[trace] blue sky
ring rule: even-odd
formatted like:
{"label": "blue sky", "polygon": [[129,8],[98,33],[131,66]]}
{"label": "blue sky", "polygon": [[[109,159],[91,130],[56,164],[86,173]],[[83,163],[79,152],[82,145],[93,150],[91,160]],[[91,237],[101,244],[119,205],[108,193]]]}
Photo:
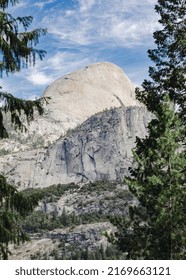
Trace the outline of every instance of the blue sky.
{"label": "blue sky", "polygon": [[30,15],[34,18],[31,28],[48,28],[48,34],[40,39],[40,42],[37,48],[44,49],[47,53],[43,61],[37,60],[35,67],[31,67],[13,75],[4,76],[1,82],[3,89],[19,97],[33,99],[42,95],[44,90],[50,83],[64,75],[92,63],[107,61],[114,63],[121,67],[135,85],[140,85],[144,79],[148,77],[148,67],[151,63],[147,54],[148,49],[154,48],[153,38],[152,33],[159,28],[158,17],[154,10],[155,0],[44,0],[20,0],[19,4],[9,9],[14,17]]}

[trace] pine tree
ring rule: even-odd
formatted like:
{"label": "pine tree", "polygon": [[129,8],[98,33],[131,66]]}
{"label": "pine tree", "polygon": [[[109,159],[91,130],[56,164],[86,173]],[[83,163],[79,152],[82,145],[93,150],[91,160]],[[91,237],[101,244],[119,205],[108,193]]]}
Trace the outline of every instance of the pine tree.
{"label": "pine tree", "polygon": [[158,110],[159,104],[162,100],[163,96],[168,93],[171,100],[179,106],[180,115],[185,125],[186,105],[186,91],[185,93],[186,85],[186,65],[185,61],[186,51],[186,15],[185,0],[158,0],[158,3],[155,7],[156,12],[161,16],[159,22],[163,28],[153,33],[156,46],[156,49],[149,50],[148,53],[151,60],[155,63],[155,67],[149,67],[149,75],[152,80],[144,80],[143,85],[142,83],[143,91],[137,90],[137,98],[144,103],[151,112],[154,112]]}
{"label": "pine tree", "polygon": [[[2,56],[0,63],[0,70],[1,76],[3,72],[10,73],[14,73],[21,70],[21,68],[26,67],[30,64],[35,65],[36,55],[39,55],[40,59],[44,58],[45,51],[35,49],[34,47],[38,42],[40,36],[46,34],[46,29],[35,29],[28,32],[27,30],[33,20],[32,16],[19,17],[15,18],[10,14],[6,12],[6,7],[7,9],[10,4],[14,5],[19,2],[16,0],[12,1],[4,0],[0,2],[0,8],[2,9],[0,12],[0,45]],[[23,28],[22,32],[18,31]]]}
{"label": "pine tree", "polygon": [[[2,78],[4,71],[7,75],[10,73],[14,73],[21,70],[21,68],[31,65],[35,65],[36,57],[37,55],[41,59],[44,57],[45,51],[35,49],[40,36],[46,34],[46,29],[37,29],[30,31],[27,30],[32,21],[32,16],[15,18],[5,11],[10,5],[14,5],[19,2],[16,0],[0,0],[0,49],[1,53],[0,60],[0,74]],[[6,182],[6,178],[2,175],[0,175],[0,259],[7,259],[10,253],[9,248],[9,243],[18,244],[25,241],[27,237],[21,226],[21,218],[33,209],[33,203],[32,199],[25,196],[21,193],[17,191],[16,187],[12,186]],[[0,102],[2,102],[0,110],[0,139],[3,138],[8,137],[8,133],[5,126],[3,117],[8,113],[11,115],[11,121],[15,128],[23,130],[25,128],[20,119],[21,114],[25,114],[28,122],[33,119],[34,107],[41,115],[43,111],[42,105],[44,100],[42,99],[34,101],[27,101],[22,99],[16,98],[10,94],[0,91]]]}
{"label": "pine tree", "polygon": [[134,157],[137,168],[131,168],[131,177],[124,180],[128,184],[130,191],[136,195],[140,205],[130,208],[130,230],[127,228],[118,234],[119,238],[119,244],[122,249],[128,253],[128,258],[161,259],[183,259],[186,255],[186,159],[184,151],[179,142],[180,136],[183,132],[183,127],[178,116],[173,109],[168,96],[164,96],[164,101],[161,106],[161,115],[156,114],[157,118],[150,123],[148,129],[149,135],[143,140],[137,138],[137,146],[134,152]]}
{"label": "pine tree", "polygon": [[27,240],[28,240],[28,237],[23,230],[21,224],[22,221],[21,218],[26,216],[29,212],[33,210],[34,204],[31,198],[17,191],[15,187],[8,184],[4,176],[0,175],[0,259],[7,259],[10,253],[9,248],[9,243],[18,244]]}
{"label": "pine tree", "polygon": [[[4,71],[7,75],[10,73],[12,74],[16,72],[21,70],[21,68],[28,67],[28,65],[35,65],[36,58],[37,54],[41,60],[45,56],[45,51],[41,50],[37,50],[35,47],[37,44],[40,36],[46,34],[46,29],[35,29],[31,31],[26,31],[32,22],[33,18],[29,16],[23,17],[19,17],[15,18],[10,14],[5,11],[9,5],[14,5],[19,2],[17,0],[7,1],[9,0],[0,1],[0,48],[1,52],[0,61],[0,74],[2,78]],[[8,136],[3,120],[4,113],[6,114],[8,111],[11,115],[11,120],[15,127],[21,129],[25,128],[20,119],[21,113],[25,113],[28,122],[33,118],[33,112],[34,108],[38,110],[41,115],[43,112],[42,105],[44,100],[42,99],[34,101],[28,101],[21,99],[13,97],[11,94],[0,91],[0,100],[3,104],[3,108],[0,108],[0,138],[4,138]],[[24,30],[21,32],[18,30]]]}

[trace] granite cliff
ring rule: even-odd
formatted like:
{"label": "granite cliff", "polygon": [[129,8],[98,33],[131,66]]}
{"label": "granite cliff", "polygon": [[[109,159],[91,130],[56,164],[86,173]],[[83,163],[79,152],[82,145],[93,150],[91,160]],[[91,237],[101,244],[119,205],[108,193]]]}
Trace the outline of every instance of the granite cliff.
{"label": "granite cliff", "polygon": [[7,177],[9,181],[17,185],[22,189],[25,188],[46,187],[51,185],[60,183],[65,184],[73,182],[76,183],[83,183],[100,180],[119,181],[126,175],[128,175],[128,168],[132,163],[132,148],[134,147],[136,136],[143,137],[146,135],[146,128],[151,116],[144,106],[135,99],[135,90],[133,85],[120,68],[110,63],[97,63],[63,77],[54,82],[48,87],[44,93],[44,97],[51,97],[45,107],[45,111],[44,115],[40,117],[36,115],[35,119],[28,128],[28,132],[23,135],[14,131],[10,131],[11,136],[9,140],[3,140],[1,148],[5,153],[0,159],[0,168]]}
{"label": "granite cliff", "polygon": [[105,62],[90,65],[84,68],[62,77],[48,86],[43,95],[44,97],[49,98],[48,103],[44,104],[45,111],[43,116],[38,116],[37,112],[35,112],[35,120],[28,125],[25,121],[25,125],[28,129],[26,133],[20,133],[13,130],[11,126],[10,121],[7,115],[4,117],[7,119],[6,124],[10,137],[9,141],[3,140],[0,148],[13,152],[28,150],[49,145],[55,141],[61,136],[65,135],[69,129],[75,128],[93,115],[111,108],[117,108],[121,106],[141,106],[137,100],[135,100],[135,87],[119,67],[111,63]]}

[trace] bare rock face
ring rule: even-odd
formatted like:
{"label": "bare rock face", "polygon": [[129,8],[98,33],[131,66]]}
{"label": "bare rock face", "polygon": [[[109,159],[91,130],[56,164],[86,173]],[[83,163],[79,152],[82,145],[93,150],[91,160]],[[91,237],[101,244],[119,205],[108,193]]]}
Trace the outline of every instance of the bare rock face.
{"label": "bare rock face", "polygon": [[43,96],[50,98],[44,106],[45,111],[43,116],[38,116],[37,112],[35,112],[35,119],[29,126],[25,123],[28,129],[27,133],[21,133],[13,131],[8,121],[7,125],[10,133],[10,141],[2,140],[1,149],[13,152],[28,150],[39,147],[47,146],[52,143],[60,137],[66,134],[68,130],[76,127],[93,115],[102,111],[123,106],[142,106],[135,98],[135,89],[133,84],[119,67],[111,63],[105,62],[90,65],[82,69],[67,75],[53,82],[45,91]]}
{"label": "bare rock face", "polygon": [[40,187],[46,187],[50,185],[60,183],[64,184],[73,182],[76,183],[85,183],[90,181],[103,180],[121,180],[124,176],[128,175],[128,167],[132,165],[132,149],[135,144],[136,136],[145,137],[147,125],[151,117],[147,109],[135,99],[135,88],[119,67],[110,63],[97,63],[65,76],[51,84],[46,90],[44,94],[45,97],[50,97],[49,103],[45,107],[45,113],[42,117],[36,116],[35,121],[32,122],[27,135],[16,134],[12,132],[16,139],[11,139],[3,143],[7,150],[15,147],[17,152],[6,154],[0,157],[0,169],[8,178],[8,180],[21,188]]}
{"label": "bare rock face", "polygon": [[55,259],[54,251],[56,251],[58,255],[62,255],[62,248],[60,251],[60,245],[61,241],[65,243],[65,251],[68,257],[71,245],[75,251],[75,245],[78,249],[83,248],[90,250],[88,251],[93,251],[102,245],[105,251],[108,245],[108,241],[107,237],[102,232],[106,232],[109,234],[115,232],[116,228],[112,224],[108,222],[103,222],[101,223],[95,223],[77,226],[73,228],[72,227],[64,229],[59,228],[52,231],[36,234],[31,235],[32,240],[15,248],[10,248],[12,253],[9,259],[12,260],[24,260],[37,259]]}
{"label": "bare rock face", "polygon": [[46,187],[53,184],[63,183],[62,184],[74,182],[75,183],[85,183],[90,181],[103,180],[121,180],[124,176],[128,175],[128,167],[132,165],[132,149],[135,144],[136,136],[145,137],[147,124],[151,116],[144,107],[129,107],[127,108],[112,109],[92,116],[77,128],[59,139],[54,144],[47,148],[21,152],[11,155],[7,155],[2,158],[0,166],[8,176],[9,180],[22,188],[35,187]]}
{"label": "bare rock face", "polygon": [[52,83],[45,91],[44,96],[51,98],[48,111],[53,119],[59,120],[67,126],[68,121],[77,124],[79,124],[83,122],[91,116],[106,109],[117,108],[122,105],[127,106],[134,106],[139,104],[135,99],[135,90],[133,85],[120,68],[113,64],[104,62],[106,63],[99,63],[88,66],[83,69],[63,77]]}

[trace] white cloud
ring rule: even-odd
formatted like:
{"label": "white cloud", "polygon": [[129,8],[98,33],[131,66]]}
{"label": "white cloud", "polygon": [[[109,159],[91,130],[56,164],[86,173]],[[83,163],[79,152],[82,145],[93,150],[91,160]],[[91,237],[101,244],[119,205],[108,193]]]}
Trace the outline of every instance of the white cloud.
{"label": "white cloud", "polygon": [[10,6],[12,10],[12,11],[16,11],[15,10],[23,8],[27,6],[28,4],[27,0],[23,0],[21,1],[20,1],[13,6],[12,7]]}
{"label": "white cloud", "polygon": [[78,8],[64,11],[62,7],[53,14],[51,13],[45,16],[44,22],[48,27],[48,31],[58,36],[62,40],[68,40],[74,43],[84,46],[88,46],[95,43],[104,44],[109,47],[113,45],[126,46],[130,45],[132,46],[138,44],[147,44],[152,37],[152,33],[157,27],[157,16],[154,11],[154,5],[157,0],[144,0],[140,1],[134,0],[127,1],[119,0],[112,1],[104,0],[78,0],[79,4]]}
{"label": "white cloud", "polygon": [[72,10],[66,10],[65,13],[66,18],[67,17],[71,17],[75,15],[76,12]]}
{"label": "white cloud", "polygon": [[40,8],[43,8],[45,4],[44,2],[38,2],[33,5]]}
{"label": "white cloud", "polygon": [[155,28],[156,24],[148,19],[149,18],[143,19],[139,19],[136,22],[130,19],[131,20],[125,20],[121,21],[120,19],[115,18],[110,30],[108,37],[111,38],[115,39],[115,43],[117,40],[118,44],[122,45],[122,44],[128,47],[132,47],[138,45],[146,45],[148,41],[152,42],[152,34]]}
{"label": "white cloud", "polygon": [[92,8],[96,1],[94,0],[79,0],[80,8],[80,12],[84,12],[90,10]]}
{"label": "white cloud", "polygon": [[53,3],[57,0],[47,0],[49,1],[39,2],[34,3],[34,6],[38,7],[42,9],[45,5],[52,3]]}
{"label": "white cloud", "polygon": [[58,52],[52,57],[48,60],[48,64],[49,63],[51,68],[54,69],[53,76],[53,80],[54,80],[66,74],[79,69],[91,63],[96,62],[96,59],[90,55],[91,56],[85,56],[84,53],[78,52],[80,53],[74,52],[76,53],[62,52]]}
{"label": "white cloud", "polygon": [[33,84],[36,85],[47,85],[53,81],[51,80],[53,80],[51,76],[49,76],[42,72],[37,70],[38,69],[33,69],[31,73],[29,73],[29,75],[25,78],[28,80]]}

